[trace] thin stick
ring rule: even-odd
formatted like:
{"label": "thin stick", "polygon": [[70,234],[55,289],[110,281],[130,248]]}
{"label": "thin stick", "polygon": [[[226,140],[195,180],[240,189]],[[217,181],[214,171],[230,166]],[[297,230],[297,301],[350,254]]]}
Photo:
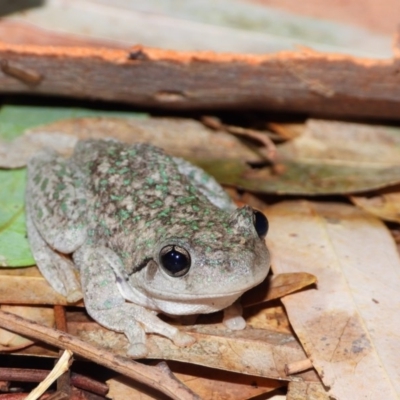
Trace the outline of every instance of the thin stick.
{"label": "thin stick", "polygon": [[[8,381],[18,382],[39,382],[45,379],[48,374],[49,374],[50,370],[7,368],[0,368],[0,390],[1,388],[1,381],[7,381],[4,383],[8,383]],[[102,396],[106,395],[108,391],[108,386],[105,384],[83,375],[72,372],[71,375],[71,384],[76,387]]]}
{"label": "thin stick", "polygon": [[314,367],[310,359],[307,358],[299,361],[288,364],[285,365],[285,371],[286,375],[289,375],[302,372],[310,369]]}
{"label": "thin stick", "polygon": [[201,400],[197,395],[175,378],[171,371],[167,372],[157,367],[150,367],[120,356],[115,355],[101,348],[85,342],[69,334],[37,324],[15,315],[0,310],[0,327],[19,334],[33,338],[63,349],[67,349],[80,356],[111,369],[135,380],[141,382],[158,390],[176,400]]}
{"label": "thin stick", "polygon": [[58,361],[48,376],[34,389],[31,392],[26,398],[26,400],[37,400],[52,384],[55,381],[66,371],[69,369],[69,362],[73,354],[71,350],[65,350],[63,354]]}

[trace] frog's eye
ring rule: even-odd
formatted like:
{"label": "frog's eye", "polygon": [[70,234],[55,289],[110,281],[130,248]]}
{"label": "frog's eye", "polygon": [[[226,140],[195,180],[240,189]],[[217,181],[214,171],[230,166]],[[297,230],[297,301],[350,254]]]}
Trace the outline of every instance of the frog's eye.
{"label": "frog's eye", "polygon": [[189,271],[191,264],[191,259],[189,253],[183,248],[179,246],[174,245],[170,245],[163,248],[160,253],[160,261],[161,265],[167,274],[173,277],[180,277],[184,275]]}
{"label": "frog's eye", "polygon": [[261,212],[257,210],[253,210],[253,221],[255,229],[258,235],[263,240],[266,236],[268,231],[269,225],[268,221],[265,215]]}

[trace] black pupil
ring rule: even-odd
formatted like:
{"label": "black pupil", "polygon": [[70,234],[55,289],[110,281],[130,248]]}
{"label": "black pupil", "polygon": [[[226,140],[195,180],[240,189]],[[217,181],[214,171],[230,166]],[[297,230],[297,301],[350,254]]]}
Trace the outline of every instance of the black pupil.
{"label": "black pupil", "polygon": [[161,261],[164,268],[169,275],[176,277],[182,276],[187,273],[190,267],[190,259],[187,255],[180,252],[173,247],[172,249],[161,256]]}
{"label": "black pupil", "polygon": [[267,219],[263,213],[257,210],[254,210],[254,217],[255,217],[254,221],[254,225],[257,233],[259,237],[263,239],[267,234],[269,226],[268,220]]}

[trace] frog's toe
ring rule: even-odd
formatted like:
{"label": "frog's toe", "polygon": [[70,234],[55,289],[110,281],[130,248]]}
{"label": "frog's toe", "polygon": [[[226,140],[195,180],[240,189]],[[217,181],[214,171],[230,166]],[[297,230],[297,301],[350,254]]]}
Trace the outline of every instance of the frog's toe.
{"label": "frog's toe", "polygon": [[143,358],[147,355],[148,351],[145,343],[134,343],[132,345],[131,343],[127,352],[127,355],[132,358],[138,359],[139,358]]}
{"label": "frog's toe", "polygon": [[231,330],[241,330],[245,329],[246,325],[246,322],[242,316],[234,316],[232,317],[226,318],[225,317],[223,322],[226,327]]}
{"label": "frog's toe", "polygon": [[83,298],[83,294],[81,290],[77,288],[77,289],[70,291],[67,293],[66,298],[68,303],[75,303],[82,299]]}
{"label": "frog's toe", "polygon": [[182,332],[177,332],[173,337],[172,339],[174,344],[179,347],[183,347],[190,346],[197,340],[192,336]]}

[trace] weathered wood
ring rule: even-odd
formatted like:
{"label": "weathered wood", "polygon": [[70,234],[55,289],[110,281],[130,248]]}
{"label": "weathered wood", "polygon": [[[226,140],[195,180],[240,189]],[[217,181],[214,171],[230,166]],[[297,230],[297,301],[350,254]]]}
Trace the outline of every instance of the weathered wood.
{"label": "weathered wood", "polygon": [[324,54],[304,49],[294,52],[283,52],[271,55],[253,55],[219,54],[208,52],[179,52],[146,48],[118,49],[9,45],[0,43],[0,93],[17,93],[64,96],[85,99],[95,99],[124,102],[136,105],[170,109],[190,110],[197,109],[231,109],[276,110],[345,116],[400,118],[400,62],[396,58],[385,60],[362,59],[344,55]]}

